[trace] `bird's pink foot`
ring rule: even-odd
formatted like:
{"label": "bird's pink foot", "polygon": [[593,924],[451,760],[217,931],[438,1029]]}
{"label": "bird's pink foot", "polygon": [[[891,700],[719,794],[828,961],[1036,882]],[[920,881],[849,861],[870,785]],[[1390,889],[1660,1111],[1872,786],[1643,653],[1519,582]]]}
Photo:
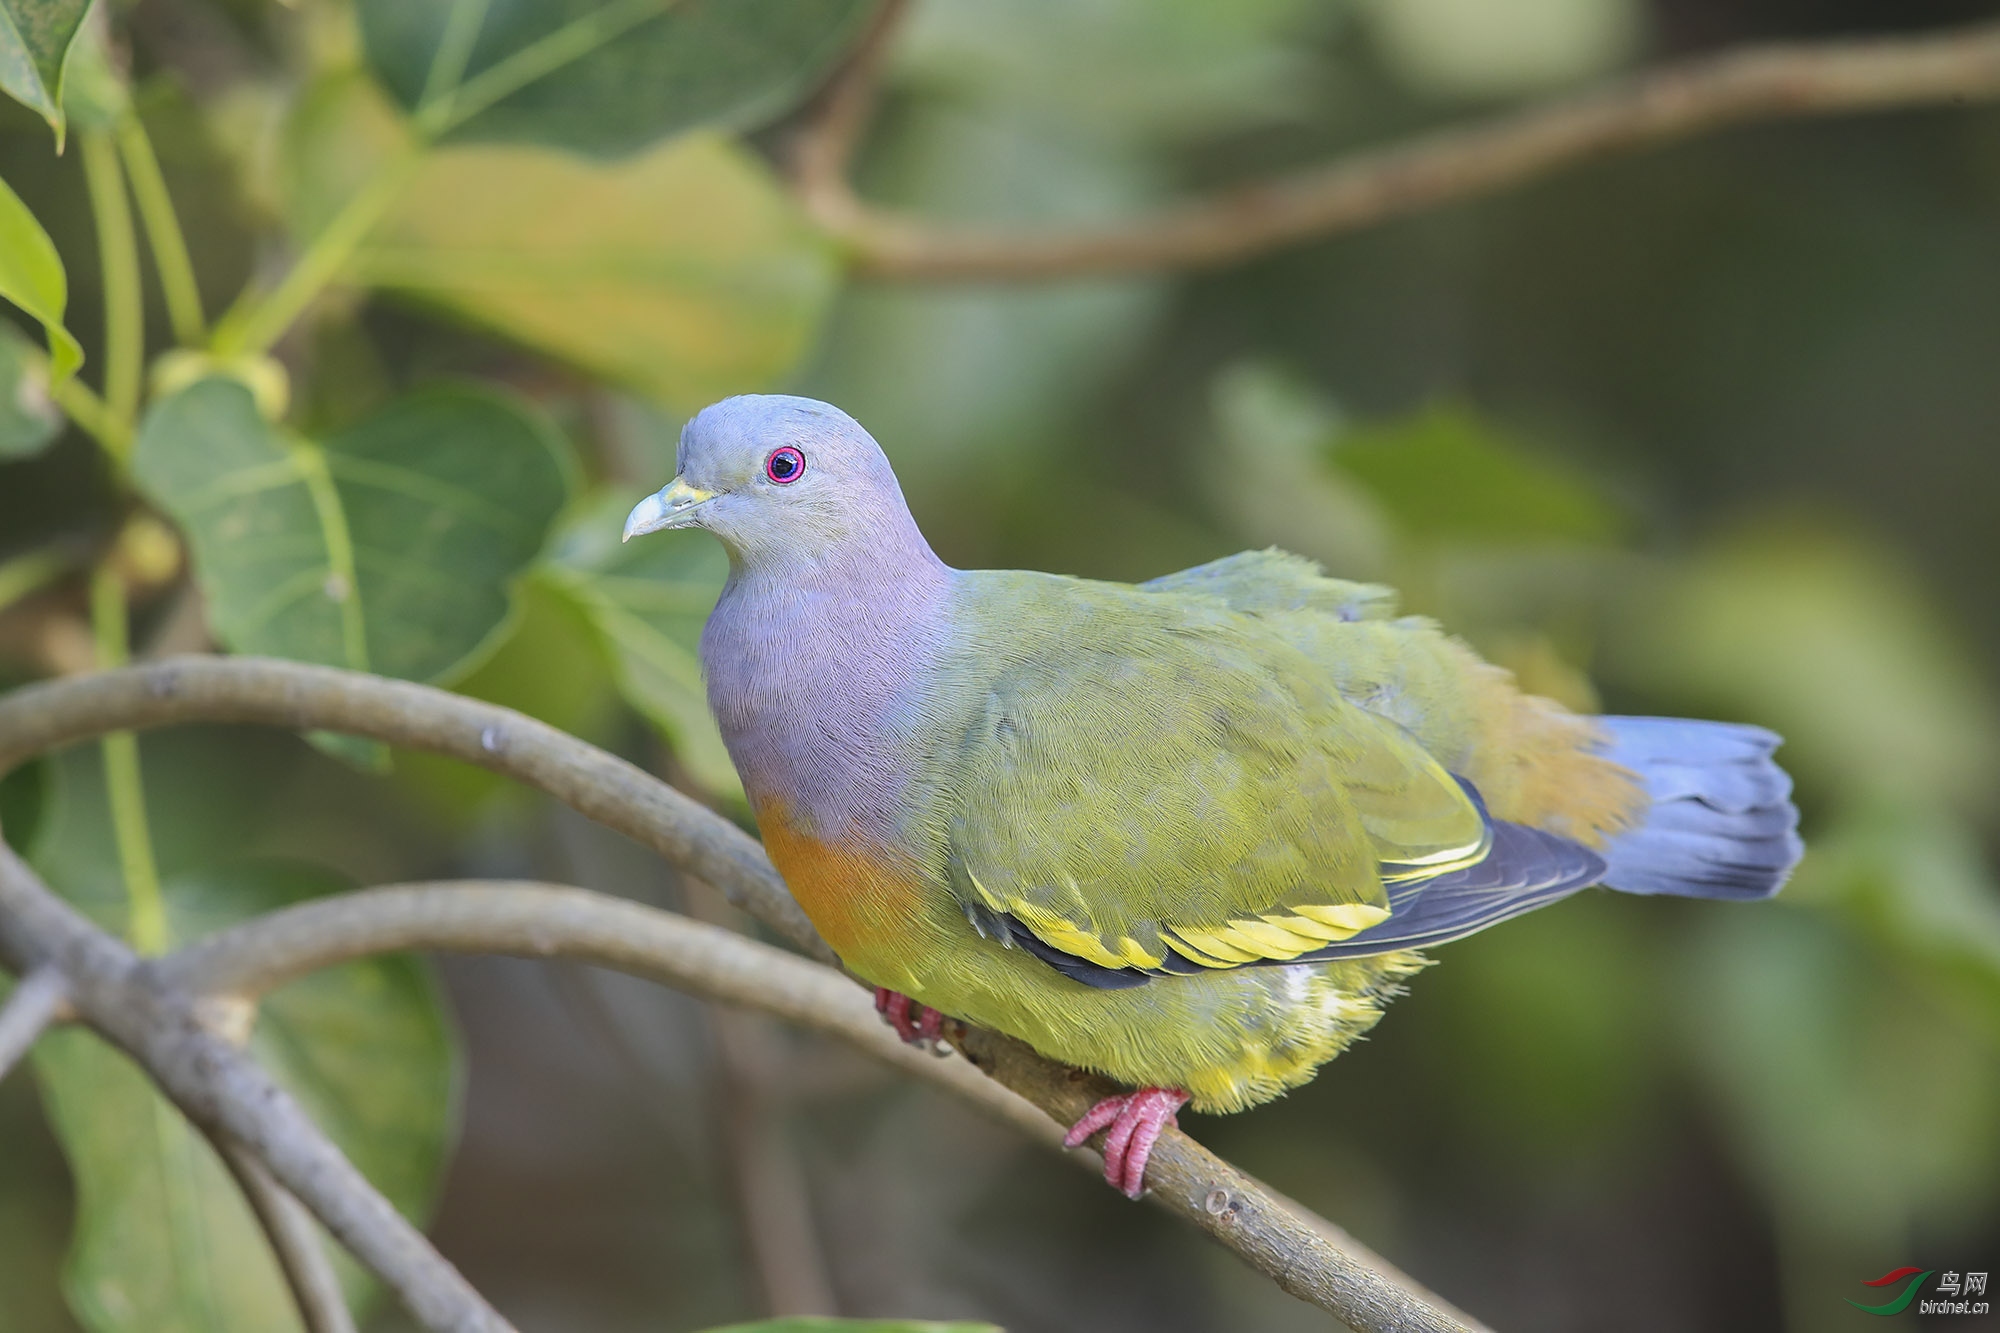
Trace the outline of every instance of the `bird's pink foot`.
{"label": "bird's pink foot", "polygon": [[1111,1126],[1103,1145],[1105,1180],[1134,1201],[1143,1195],[1145,1170],[1154,1143],[1167,1125],[1177,1125],[1176,1112],[1189,1101],[1189,1093],[1176,1089],[1149,1087],[1101,1100],[1069,1130],[1064,1139],[1065,1147],[1077,1147],[1102,1128]]}
{"label": "bird's pink foot", "polygon": [[907,996],[879,986],[875,991],[876,1009],[905,1043],[934,1048],[940,1036],[944,1015],[938,1010],[916,1003]]}

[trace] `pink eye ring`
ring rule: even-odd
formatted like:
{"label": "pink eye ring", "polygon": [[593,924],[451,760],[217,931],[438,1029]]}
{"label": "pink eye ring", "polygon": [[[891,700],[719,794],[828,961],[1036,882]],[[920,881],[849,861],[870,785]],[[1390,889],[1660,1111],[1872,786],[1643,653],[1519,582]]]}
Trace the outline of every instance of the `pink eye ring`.
{"label": "pink eye ring", "polygon": [[775,450],[767,457],[765,465],[766,476],[775,484],[786,485],[797,480],[805,471],[805,457],[799,449],[788,445]]}

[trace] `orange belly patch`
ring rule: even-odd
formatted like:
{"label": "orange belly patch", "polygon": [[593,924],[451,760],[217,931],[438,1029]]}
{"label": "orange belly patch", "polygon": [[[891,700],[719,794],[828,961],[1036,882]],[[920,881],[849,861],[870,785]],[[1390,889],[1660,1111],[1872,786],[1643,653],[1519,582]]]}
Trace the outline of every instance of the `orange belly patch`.
{"label": "orange belly patch", "polygon": [[779,801],[768,797],[756,802],[759,827],[766,850],[792,893],[815,926],[844,962],[866,972],[870,956],[910,935],[926,905],[926,878],[909,864],[889,851],[853,842],[824,840],[801,828]]}

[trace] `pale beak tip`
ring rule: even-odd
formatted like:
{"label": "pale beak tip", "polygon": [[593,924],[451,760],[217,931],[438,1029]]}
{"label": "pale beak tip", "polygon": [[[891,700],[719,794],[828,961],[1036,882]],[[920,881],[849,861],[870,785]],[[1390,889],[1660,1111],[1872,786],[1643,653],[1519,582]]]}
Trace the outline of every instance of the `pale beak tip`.
{"label": "pale beak tip", "polygon": [[714,493],[692,486],[679,477],[661,491],[645,497],[633,508],[624,525],[622,540],[668,528],[686,526],[693,521],[688,515],[692,511],[715,497]]}
{"label": "pale beak tip", "polygon": [[670,517],[670,508],[658,492],[645,497],[631,511],[623,527],[621,542],[628,542],[632,537],[658,530]]}

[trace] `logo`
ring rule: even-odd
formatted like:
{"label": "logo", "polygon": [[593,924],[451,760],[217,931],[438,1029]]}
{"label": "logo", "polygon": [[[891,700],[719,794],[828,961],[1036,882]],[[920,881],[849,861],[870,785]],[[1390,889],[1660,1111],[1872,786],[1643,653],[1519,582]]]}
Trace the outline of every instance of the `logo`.
{"label": "logo", "polygon": [[[1964,1314],[1983,1315],[1990,1313],[1990,1302],[1974,1298],[1983,1297],[1987,1290],[1989,1273],[1924,1270],[1909,1266],[1896,1269],[1863,1285],[1876,1288],[1887,1288],[1902,1284],[1899,1292],[1885,1303],[1872,1305],[1849,1299],[1848,1303],[1866,1313],[1879,1316],[1895,1316],[1918,1302],[1918,1313],[1926,1315]],[[1935,1295],[1919,1296],[1927,1281],[1936,1274]]]}

